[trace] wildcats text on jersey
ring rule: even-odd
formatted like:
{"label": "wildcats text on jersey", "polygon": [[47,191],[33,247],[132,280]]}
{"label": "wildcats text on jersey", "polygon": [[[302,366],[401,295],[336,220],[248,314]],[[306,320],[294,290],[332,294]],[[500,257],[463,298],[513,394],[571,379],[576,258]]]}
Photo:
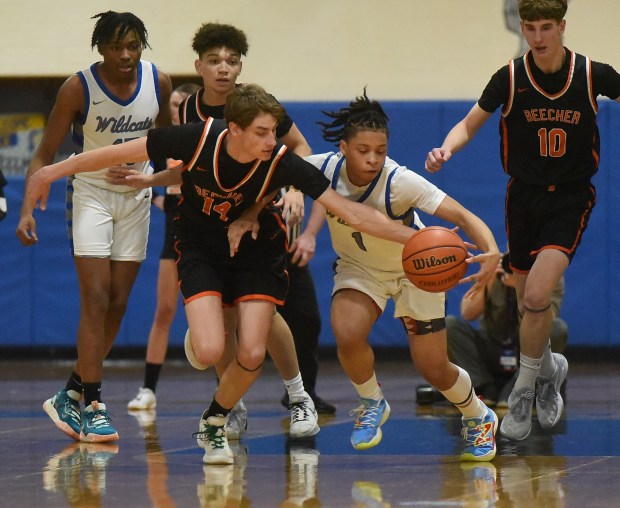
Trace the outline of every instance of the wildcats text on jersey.
{"label": "wildcats text on jersey", "polygon": [[97,123],[95,132],[105,132],[110,126],[110,133],[117,133],[136,132],[151,129],[154,124],[153,119],[147,116],[144,120],[137,122],[133,122],[133,115],[129,115],[127,119],[124,114],[120,118],[110,117],[111,118],[98,116],[96,117]]}

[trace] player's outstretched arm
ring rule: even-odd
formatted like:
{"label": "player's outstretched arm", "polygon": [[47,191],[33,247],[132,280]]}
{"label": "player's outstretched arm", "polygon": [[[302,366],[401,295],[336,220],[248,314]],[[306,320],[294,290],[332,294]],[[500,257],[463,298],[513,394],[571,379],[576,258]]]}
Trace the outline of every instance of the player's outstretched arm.
{"label": "player's outstretched arm", "polygon": [[108,146],[85,152],[60,162],[43,167],[30,177],[27,182],[26,194],[33,209],[39,206],[41,210],[45,210],[51,183],[60,178],[77,173],[94,171],[108,167],[120,165],[125,161],[145,161],[149,159],[146,147],[147,138],[143,137],[121,144]]}
{"label": "player's outstretched arm", "polygon": [[437,172],[442,168],[443,164],[449,160],[453,154],[465,146],[475,135],[484,123],[490,118],[491,114],[486,112],[476,103],[472,108],[465,118],[455,125],[447,135],[441,147],[432,149],[427,155],[425,166],[426,170],[433,173]]}
{"label": "player's outstretched arm", "polygon": [[356,230],[390,241],[396,242],[404,245],[413,233],[411,228],[390,219],[378,211],[370,207],[363,204],[350,201],[341,196],[330,187],[316,200],[323,206],[345,221],[349,226]]}

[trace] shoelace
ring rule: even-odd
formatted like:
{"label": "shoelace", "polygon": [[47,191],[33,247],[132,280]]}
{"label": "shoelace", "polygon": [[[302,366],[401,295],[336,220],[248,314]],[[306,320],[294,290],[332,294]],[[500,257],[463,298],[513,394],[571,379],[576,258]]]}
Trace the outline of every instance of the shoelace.
{"label": "shoelace", "polygon": [[211,425],[206,425],[203,430],[192,434],[193,437],[198,437],[201,441],[206,441],[210,444],[212,448],[217,449],[223,449],[225,441],[225,432],[224,427],[215,426]]}
{"label": "shoelace", "polygon": [[91,419],[91,426],[94,428],[99,428],[111,425],[111,419],[106,410],[97,409],[93,411],[93,415]]}
{"label": "shoelace", "polygon": [[376,427],[376,419],[378,415],[379,409],[379,405],[366,405],[362,404],[357,408],[351,411],[349,415],[357,417],[354,426],[356,428],[371,427]]}
{"label": "shoelace", "polygon": [[519,396],[519,400],[510,408],[510,412],[514,415],[515,419],[523,419],[526,417],[527,411],[526,409],[530,403],[531,399],[535,396],[533,391],[526,391]]}
{"label": "shoelace", "polygon": [[310,415],[309,410],[304,401],[299,401],[301,402],[290,403],[289,406],[292,412],[292,418],[293,422],[301,421],[305,421],[309,419]]}

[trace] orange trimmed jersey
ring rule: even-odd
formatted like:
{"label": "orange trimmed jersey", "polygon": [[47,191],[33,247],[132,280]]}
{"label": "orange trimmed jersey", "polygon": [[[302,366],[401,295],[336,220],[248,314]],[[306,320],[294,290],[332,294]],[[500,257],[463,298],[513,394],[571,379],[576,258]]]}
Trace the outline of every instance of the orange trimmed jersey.
{"label": "orange trimmed jersey", "polygon": [[597,96],[602,95],[615,99],[620,96],[620,75],[610,66],[592,61],[587,57],[566,49],[566,57],[562,68],[553,74],[544,74],[535,64],[530,50],[520,58],[512,60],[492,77],[478,102],[479,106],[487,112],[493,112],[502,104],[502,114],[499,127],[500,135],[500,156],[505,173],[526,184],[548,187],[577,180],[586,181],[594,175],[598,169],[600,144],[596,118],[598,110]]}

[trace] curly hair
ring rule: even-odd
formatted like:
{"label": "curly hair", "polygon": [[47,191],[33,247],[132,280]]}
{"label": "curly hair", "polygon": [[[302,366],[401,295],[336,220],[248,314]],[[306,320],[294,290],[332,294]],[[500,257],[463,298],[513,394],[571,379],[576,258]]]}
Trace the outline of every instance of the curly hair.
{"label": "curly hair", "polygon": [[142,45],[142,48],[150,47],[147,41],[148,37],[148,33],[143,22],[136,16],[130,12],[119,13],[112,11],[108,11],[94,15],[91,19],[98,19],[94,28],[91,40],[91,49],[112,41],[117,42],[123,39],[128,32],[135,31]]}
{"label": "curly hair", "polygon": [[368,99],[366,92],[366,87],[364,87],[363,94],[348,104],[350,105],[334,112],[323,111],[323,114],[334,120],[329,123],[318,121],[317,123],[322,126],[322,138],[329,142],[334,142],[337,146],[341,140],[348,140],[360,131],[383,131],[389,136],[388,124],[389,118],[378,101]]}
{"label": "curly hair", "polygon": [[229,24],[213,23],[204,23],[196,32],[193,39],[192,47],[199,57],[202,57],[203,53],[212,48],[224,46],[233,50],[241,55],[245,56],[249,48],[245,33],[241,30]]}

